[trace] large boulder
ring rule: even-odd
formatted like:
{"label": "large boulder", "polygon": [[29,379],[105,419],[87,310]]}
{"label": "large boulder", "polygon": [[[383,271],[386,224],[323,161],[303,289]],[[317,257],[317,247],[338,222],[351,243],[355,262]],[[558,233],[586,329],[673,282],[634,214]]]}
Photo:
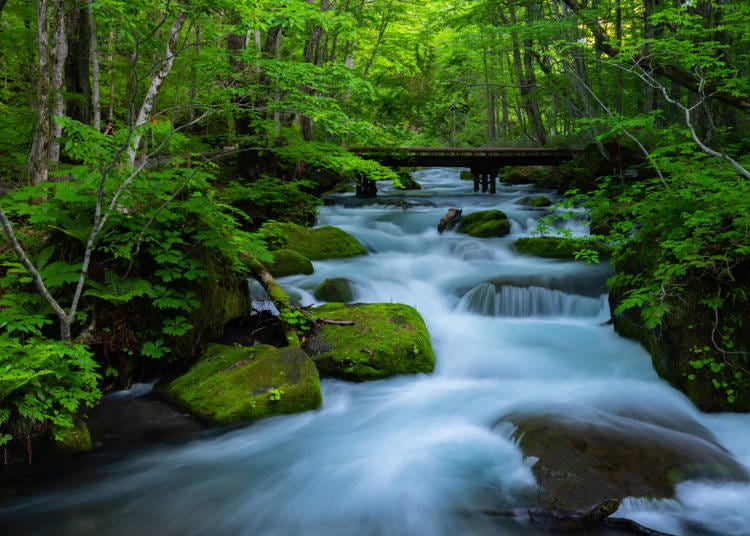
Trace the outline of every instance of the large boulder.
{"label": "large boulder", "polygon": [[[353,304],[331,303],[312,309],[312,313],[319,318],[319,328],[303,345],[303,349],[311,355],[322,375],[357,381],[375,380],[401,374],[428,373],[434,371],[435,359],[428,332],[422,318],[414,308],[401,304]],[[348,322],[352,325],[341,324]]]}
{"label": "large boulder", "polygon": [[555,237],[545,236],[543,237],[523,237],[515,241],[514,247],[518,253],[528,255],[546,258],[573,260],[577,258],[577,253],[587,251],[595,252],[598,257],[609,257],[613,249],[605,244],[591,240],[570,239],[561,237]]}
{"label": "large boulder", "polygon": [[507,235],[510,231],[510,223],[505,213],[498,210],[486,210],[462,216],[457,229],[457,232],[480,238],[501,237]]}
{"label": "large boulder", "polygon": [[328,278],[321,282],[315,290],[314,295],[316,299],[323,301],[348,303],[354,299],[354,293],[351,281],[345,278]]}
{"label": "large boulder", "polygon": [[314,268],[310,259],[296,251],[288,249],[281,249],[271,252],[274,258],[273,262],[265,264],[269,271],[276,277],[281,277],[300,274],[310,275],[314,272]]}
{"label": "large boulder", "polygon": [[365,248],[353,237],[341,229],[331,226],[312,228],[305,227],[290,223],[273,222],[263,226],[263,231],[272,235],[276,247],[295,251],[310,260],[318,260],[344,258],[366,254]]}
{"label": "large boulder", "polygon": [[512,415],[506,418],[517,426],[515,435],[525,456],[537,459],[532,468],[539,486],[538,497],[542,507],[569,510],[584,509],[608,499],[621,499],[626,497],[673,498],[676,483],[692,479],[707,479],[725,481],[747,480],[747,472],[707,431],[689,419],[673,421],[669,419],[641,422],[631,416],[598,414],[590,418],[576,418],[572,412],[556,411]]}
{"label": "large boulder", "polygon": [[319,407],[322,401],[318,372],[314,364],[302,350],[293,347],[277,348],[267,345],[260,345],[248,347],[234,347],[211,344],[202,359],[185,374],[161,388],[168,397],[186,408],[194,414],[217,423],[229,423],[252,420],[274,415],[303,412]]}

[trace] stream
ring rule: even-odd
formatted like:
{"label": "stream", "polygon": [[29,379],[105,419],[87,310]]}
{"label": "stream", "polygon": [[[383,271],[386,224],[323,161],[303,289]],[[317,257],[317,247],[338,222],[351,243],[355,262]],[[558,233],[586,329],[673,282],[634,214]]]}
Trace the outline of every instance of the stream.
{"label": "stream", "polygon": [[[401,302],[417,308],[428,326],[437,361],[435,373],[358,384],[328,379],[322,381],[324,404],[318,411],[275,418],[228,430],[212,430],[181,444],[156,446],[103,465],[94,476],[0,506],[0,534],[77,535],[204,535],[208,534],[285,535],[514,535],[545,534],[524,520],[487,517],[480,510],[535,507],[538,490],[531,469],[534,460],[524,460],[510,424],[497,422],[517,410],[563,408],[569,418],[604,419],[612,414],[657,415],[706,428],[744,466],[750,468],[750,415],[703,415],[685,397],[656,376],[647,353],[637,343],[617,336],[610,324],[605,284],[610,267],[519,256],[510,247],[516,238],[533,234],[538,218],[549,211],[519,206],[520,198],[541,193],[526,186],[500,185],[496,195],[473,193],[472,182],[459,181],[459,170],[438,168],[413,173],[425,189],[401,193],[380,185],[380,198],[365,203],[347,194],[332,198],[320,211],[319,224],[339,226],[362,242],[370,253],[353,259],[316,262],[314,275],[279,279],[289,294],[304,304],[317,303],[311,292],[324,278],[345,277],[354,282],[356,302]],[[675,500],[625,499],[617,515],[671,534],[719,535],[750,534],[750,483],[685,482],[678,486]],[[504,210],[512,222],[510,236],[477,240],[451,231],[439,235],[435,226],[449,207],[460,207],[467,213],[493,208]],[[560,220],[574,234],[586,233],[585,221]],[[603,530],[586,534],[621,534]]]}

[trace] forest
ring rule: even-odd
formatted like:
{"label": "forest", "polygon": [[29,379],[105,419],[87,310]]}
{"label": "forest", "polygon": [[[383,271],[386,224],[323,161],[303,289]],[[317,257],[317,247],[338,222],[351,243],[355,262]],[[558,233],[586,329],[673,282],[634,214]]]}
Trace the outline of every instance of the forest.
{"label": "forest", "polygon": [[[365,178],[407,189],[403,175],[349,152],[346,147],[559,147],[582,149],[579,159],[564,164],[553,187],[564,196],[554,215],[589,213],[591,236],[578,244],[577,258],[599,261],[591,241],[611,247],[610,303],[616,331],[639,340],[650,353],[658,373],[706,412],[750,411],[750,53],[750,2],[630,0],[203,0],[1,0],[0,7],[0,217],[4,239],[0,248],[0,442],[6,463],[43,434],[61,439],[104,394],[150,378],[186,370],[246,303],[228,291],[254,276],[272,290],[274,251],[285,238],[282,224],[314,226],[323,195]],[[293,345],[304,314],[279,296],[281,321]],[[535,233],[556,234],[550,220]]]}

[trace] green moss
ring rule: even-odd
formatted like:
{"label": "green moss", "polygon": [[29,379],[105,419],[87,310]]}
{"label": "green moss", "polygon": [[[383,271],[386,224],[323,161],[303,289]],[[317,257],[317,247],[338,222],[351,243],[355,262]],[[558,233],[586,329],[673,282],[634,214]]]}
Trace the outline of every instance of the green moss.
{"label": "green moss", "polygon": [[463,181],[473,181],[474,177],[471,171],[465,170],[464,170],[460,172],[460,179]]}
{"label": "green moss", "polygon": [[480,238],[500,237],[507,235],[510,231],[510,223],[507,218],[506,214],[498,210],[487,210],[465,215],[460,220],[457,232]]}
{"label": "green moss", "polygon": [[552,205],[552,201],[546,197],[542,196],[528,196],[521,199],[518,203],[523,206],[538,208],[543,207],[548,207]]}
{"label": "green moss", "polygon": [[305,343],[304,348],[313,358],[321,374],[356,381],[374,380],[400,374],[427,373],[434,370],[435,358],[428,332],[421,316],[414,308],[401,304],[363,304],[347,305],[339,303],[331,303],[313,309],[313,313],[320,318],[353,321],[354,325],[321,325],[318,332]]}
{"label": "green moss", "polygon": [[83,421],[78,420],[74,422],[73,428],[58,430],[62,437],[55,442],[55,449],[56,453],[63,457],[89,453],[92,449],[92,439],[88,428]]}
{"label": "green moss", "polygon": [[521,254],[532,255],[545,258],[568,259],[575,259],[575,253],[584,250],[594,250],[602,257],[608,257],[611,253],[611,248],[607,245],[592,241],[586,241],[556,237],[525,237],[517,240],[514,244],[516,250]]}
{"label": "green moss", "polygon": [[323,301],[348,303],[354,299],[353,289],[349,280],[344,278],[330,278],[321,282],[315,290],[314,295],[316,299]]}
{"label": "green moss", "polygon": [[274,231],[285,234],[285,248],[296,252],[311,260],[318,260],[340,258],[346,258],[358,255],[366,254],[365,248],[352,236],[340,229],[330,226],[315,228],[308,228],[289,223],[273,222]]}
{"label": "green moss", "polygon": [[274,259],[273,263],[266,264],[268,269],[275,277],[280,277],[299,274],[304,274],[308,275],[313,273],[314,269],[311,261],[300,253],[289,249],[281,249],[272,252]]}
{"label": "green moss", "polygon": [[235,347],[213,344],[208,349],[203,358],[187,373],[169,384],[165,390],[167,394],[195,414],[219,423],[228,423],[258,419],[272,415],[295,413],[318,408],[322,401],[318,372],[313,363],[299,348],[275,348],[271,346]]}
{"label": "green moss", "polygon": [[411,169],[401,169],[396,172],[398,176],[398,184],[396,184],[394,180],[394,185],[397,189],[402,190],[421,190],[422,188],[420,184],[412,177],[411,173],[413,168]]}

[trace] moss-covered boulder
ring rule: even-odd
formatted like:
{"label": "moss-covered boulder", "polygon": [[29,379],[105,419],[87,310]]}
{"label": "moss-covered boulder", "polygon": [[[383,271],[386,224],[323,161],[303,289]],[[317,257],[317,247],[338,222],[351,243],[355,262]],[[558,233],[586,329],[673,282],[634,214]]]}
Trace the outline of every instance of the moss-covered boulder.
{"label": "moss-covered boulder", "polygon": [[460,179],[463,181],[472,181],[474,180],[474,176],[471,171],[467,170],[462,170],[460,173]]}
{"label": "moss-covered boulder", "polygon": [[348,303],[354,299],[354,294],[352,284],[347,278],[330,278],[322,281],[314,291],[315,298],[322,301]]}
{"label": "moss-covered boulder", "polygon": [[510,231],[510,222],[504,212],[497,210],[486,210],[462,216],[457,229],[457,232],[480,238],[501,237],[507,235]]}
{"label": "moss-covered boulder", "polygon": [[346,258],[358,255],[366,254],[365,248],[353,237],[341,229],[331,226],[327,226],[315,228],[309,228],[290,223],[273,222],[263,226],[263,232],[273,237],[274,244],[280,249],[287,249],[292,250],[311,260],[318,260],[342,258]]}
{"label": "moss-covered boulder", "polygon": [[202,359],[186,373],[163,387],[162,391],[171,399],[185,407],[194,414],[217,423],[229,423],[252,420],[274,415],[296,413],[318,408],[322,401],[318,372],[312,360],[299,348],[287,347],[278,349],[267,344],[248,347],[234,347],[211,344]]}
{"label": "moss-covered boulder", "polygon": [[394,181],[394,185],[396,189],[403,190],[421,190],[422,186],[413,178],[412,174],[413,168],[411,169],[401,169],[397,171],[398,178],[398,182]]}
{"label": "moss-covered boulder", "polygon": [[546,258],[563,259],[576,259],[576,252],[589,251],[595,252],[601,258],[605,258],[610,256],[612,252],[612,248],[604,244],[590,240],[570,239],[559,237],[524,237],[515,241],[514,246],[518,253]]}
{"label": "moss-covered boulder", "polygon": [[518,201],[520,205],[534,208],[538,208],[549,207],[553,204],[551,200],[544,196],[527,196]]}
{"label": "moss-covered boulder", "polygon": [[[317,330],[303,345],[303,349],[311,355],[322,375],[357,381],[375,380],[401,374],[427,373],[434,371],[435,359],[428,332],[420,314],[412,307],[401,304],[351,304],[331,303],[312,309],[313,314],[322,319]],[[347,321],[353,323],[349,325],[340,324]]]}
{"label": "moss-covered boulder", "polygon": [[538,484],[538,498],[542,507],[569,510],[585,508],[608,499],[622,499],[626,497],[673,498],[676,484],[689,479],[708,479],[722,481],[747,481],[747,471],[698,424],[688,419],[676,423],[667,418],[660,422],[638,422],[631,416],[623,417],[600,414],[590,418],[577,418],[561,410],[548,413],[526,414],[507,417],[517,426],[515,435],[525,456],[539,459],[532,468]]}
{"label": "moss-covered boulder", "polygon": [[269,271],[276,277],[282,277],[292,275],[303,274],[308,275],[314,273],[314,268],[310,259],[295,251],[288,249],[280,249],[272,252],[274,259],[272,263],[267,263],[266,265]]}
{"label": "moss-covered boulder", "polygon": [[557,180],[557,173],[555,168],[547,166],[518,166],[514,167],[506,167],[501,169],[499,176],[501,182],[509,184],[533,184],[538,187],[545,188],[554,188]]}

